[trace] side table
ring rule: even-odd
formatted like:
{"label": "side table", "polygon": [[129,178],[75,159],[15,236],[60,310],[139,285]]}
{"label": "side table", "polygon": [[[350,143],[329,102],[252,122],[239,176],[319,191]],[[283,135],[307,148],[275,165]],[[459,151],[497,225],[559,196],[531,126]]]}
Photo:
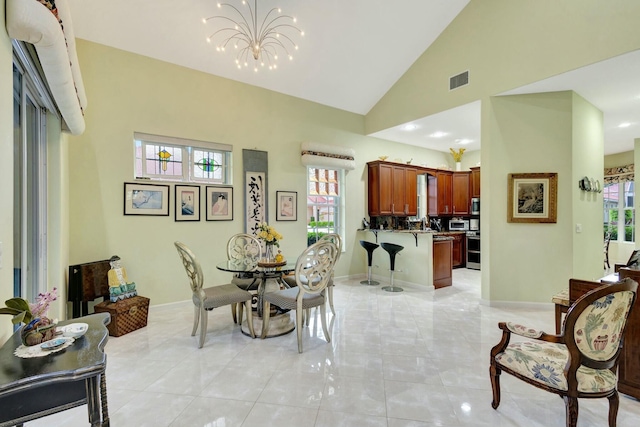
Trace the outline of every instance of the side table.
{"label": "side table", "polygon": [[85,335],[76,339],[72,345],[61,351],[37,358],[20,358],[13,353],[21,344],[20,332],[16,332],[0,349],[0,423],[0,427],[19,426],[26,422],[71,408],[86,404],[88,408],[88,419],[91,426],[109,427],[105,372],[106,368],[106,357],[104,350],[108,337],[107,325],[110,321],[110,315],[106,312],[60,322],[59,326],[77,322],[87,323],[89,327]]}

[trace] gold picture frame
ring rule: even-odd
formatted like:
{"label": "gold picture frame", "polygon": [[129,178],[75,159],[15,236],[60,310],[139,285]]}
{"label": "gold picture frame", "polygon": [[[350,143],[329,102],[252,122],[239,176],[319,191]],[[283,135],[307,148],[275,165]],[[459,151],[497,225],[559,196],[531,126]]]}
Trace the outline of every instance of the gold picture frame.
{"label": "gold picture frame", "polygon": [[508,194],[507,221],[510,223],[557,223],[557,173],[513,173],[508,175]]}

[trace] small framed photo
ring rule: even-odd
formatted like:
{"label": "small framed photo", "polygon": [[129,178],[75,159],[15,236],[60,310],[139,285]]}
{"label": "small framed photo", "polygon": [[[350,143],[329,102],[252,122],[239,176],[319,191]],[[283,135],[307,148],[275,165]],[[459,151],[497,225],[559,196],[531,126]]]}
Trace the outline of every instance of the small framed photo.
{"label": "small framed photo", "polygon": [[170,189],[169,185],[146,184],[132,183],[124,183],[124,215],[166,216],[169,216]]}
{"label": "small framed photo", "polygon": [[175,185],[175,221],[200,221],[200,186],[182,185]]}
{"label": "small framed photo", "polygon": [[557,173],[525,173],[515,174],[508,174],[508,222],[513,223],[556,223],[557,211]]}
{"label": "small framed photo", "polygon": [[233,187],[207,186],[206,189],[206,220],[208,221],[233,220]]}
{"label": "small framed photo", "polygon": [[276,220],[279,221],[297,221],[297,192],[285,191],[277,191],[276,194],[277,205]]}

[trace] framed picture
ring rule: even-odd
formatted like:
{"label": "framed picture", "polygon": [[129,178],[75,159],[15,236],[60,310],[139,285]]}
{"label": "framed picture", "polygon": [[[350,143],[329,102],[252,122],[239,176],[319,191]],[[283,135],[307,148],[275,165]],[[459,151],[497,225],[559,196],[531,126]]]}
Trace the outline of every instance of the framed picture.
{"label": "framed picture", "polygon": [[276,221],[297,221],[297,192],[285,191],[277,191],[276,194],[277,206]]}
{"label": "framed picture", "polygon": [[132,183],[124,183],[124,215],[168,216],[169,216],[169,185],[146,184]]}
{"label": "framed picture", "polygon": [[520,174],[508,174],[508,222],[519,223],[556,223],[557,213],[557,173],[524,173]]}
{"label": "framed picture", "polygon": [[175,221],[200,221],[200,186],[182,185],[175,185]]}
{"label": "framed picture", "polygon": [[206,189],[206,221],[233,220],[233,187],[207,186]]}

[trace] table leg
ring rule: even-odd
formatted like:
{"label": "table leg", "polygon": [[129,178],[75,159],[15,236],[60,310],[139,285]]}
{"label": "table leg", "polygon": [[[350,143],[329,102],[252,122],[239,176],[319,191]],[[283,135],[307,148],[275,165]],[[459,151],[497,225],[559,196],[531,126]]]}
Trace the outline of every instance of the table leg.
{"label": "table leg", "polygon": [[109,427],[110,423],[108,411],[107,395],[106,382],[106,371],[102,373],[100,383],[101,404],[102,408],[102,427]]}
{"label": "table leg", "polygon": [[99,381],[98,375],[87,379],[85,383],[87,400],[89,422],[91,426],[102,426],[100,415],[100,402],[98,379]]}

